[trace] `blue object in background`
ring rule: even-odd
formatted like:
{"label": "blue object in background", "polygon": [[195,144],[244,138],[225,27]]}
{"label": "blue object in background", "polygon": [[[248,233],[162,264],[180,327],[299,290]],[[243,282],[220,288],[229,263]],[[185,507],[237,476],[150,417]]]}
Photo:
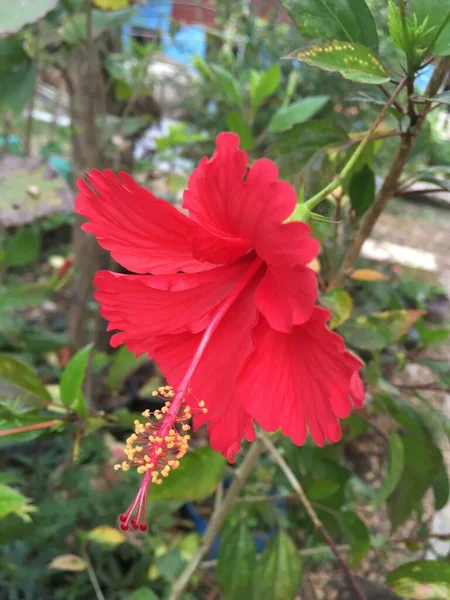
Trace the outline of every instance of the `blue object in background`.
{"label": "blue object in background", "polygon": [[424,92],[431,78],[434,71],[434,65],[430,64],[421,70],[420,73],[416,79],[415,84],[419,92]]}
{"label": "blue object in background", "polygon": [[132,19],[123,27],[123,37],[124,45],[126,46],[130,37],[132,28],[134,27],[159,33],[161,37],[162,48],[162,52],[164,56],[178,62],[187,64],[191,63],[192,59],[195,55],[205,56],[206,52],[206,33],[202,26],[198,25],[180,25],[178,31],[171,37],[170,32],[172,9],[172,0],[148,0],[147,4],[138,6]]}

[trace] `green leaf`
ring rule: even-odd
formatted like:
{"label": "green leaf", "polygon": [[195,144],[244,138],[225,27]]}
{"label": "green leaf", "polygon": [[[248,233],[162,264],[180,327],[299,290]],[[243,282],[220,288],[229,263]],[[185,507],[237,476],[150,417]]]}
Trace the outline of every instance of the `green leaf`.
{"label": "green leaf", "polygon": [[396,569],[388,574],[386,580],[390,588],[403,597],[415,600],[447,600],[450,596],[450,563],[437,561],[424,560],[407,563]]}
{"label": "green leaf", "polygon": [[351,547],[351,566],[358,566],[361,561],[367,554],[370,548],[370,537],[369,532],[364,522],[354,513],[337,513],[337,517],[340,525]]}
{"label": "green leaf", "polygon": [[357,216],[360,217],[370,208],[375,198],[375,192],[376,188],[375,183],[375,175],[371,168],[366,164],[358,171],[352,175],[349,185],[349,193],[351,206],[355,211]]}
{"label": "green leaf", "polygon": [[107,381],[109,388],[112,392],[119,392],[127,378],[141,366],[149,361],[147,355],[142,355],[136,358],[134,354],[128,350],[125,346],[121,346],[114,356],[108,372]]}
{"label": "green leaf", "polygon": [[[426,3],[422,0],[410,0],[408,4],[408,13],[417,19],[418,24],[426,23],[426,30],[422,36],[420,41],[422,46],[426,48],[432,44],[442,23],[450,11],[450,0],[426,0]],[[450,55],[450,23],[444,29],[437,40],[434,45],[434,51],[435,55],[446,56]]]}
{"label": "green leaf", "polygon": [[447,467],[443,464],[438,473],[434,481],[433,486],[433,490],[435,501],[435,510],[438,511],[442,509],[446,506],[449,501],[450,495],[450,484],[447,472]]}
{"label": "green leaf", "polygon": [[91,343],[80,350],[73,356],[66,366],[62,375],[60,383],[60,398],[62,403],[67,406],[72,407],[78,412],[81,411],[85,418],[87,410],[82,392],[82,387],[87,367],[90,354],[93,344]]}
{"label": "green leaf", "polygon": [[314,157],[320,151],[348,141],[348,137],[345,130],[326,121],[313,121],[297,125],[288,131],[282,133],[274,143],[269,147],[269,154],[277,163],[280,169],[280,174],[282,178],[301,173],[306,166]]}
{"label": "green leaf", "polygon": [[324,481],[316,480],[311,483],[307,488],[307,496],[312,500],[319,502],[335,494],[342,487],[339,482],[329,481]]}
{"label": "green leaf", "polygon": [[263,73],[259,73],[253,70],[250,77],[249,92],[253,112],[255,113],[265,100],[267,98],[276,92],[281,82],[281,70],[280,66],[277,62],[267,71]]}
{"label": "green leaf", "polygon": [[429,345],[443,342],[449,337],[450,333],[450,329],[446,328],[438,328],[428,327],[423,319],[417,322],[416,327],[420,337],[420,342],[424,345]]}
{"label": "green leaf", "polygon": [[310,119],[321,110],[330,101],[330,96],[311,96],[290,105],[286,107],[282,107],[275,112],[269,123],[269,130],[273,133],[277,133],[288,130],[298,123],[302,123]]}
{"label": "green leaf", "polygon": [[0,519],[12,514],[16,515],[24,521],[31,521],[29,514],[37,509],[29,504],[30,500],[15,489],[4,484],[0,484]]}
{"label": "green leaf", "polygon": [[132,594],[127,596],[125,600],[158,600],[158,596],[148,587],[140,587],[139,589],[135,590]]}
{"label": "green leaf", "polygon": [[210,447],[205,446],[185,455],[181,461],[178,469],[170,473],[161,486],[151,486],[149,494],[150,500],[190,501],[197,500],[202,500],[210,496],[215,490],[218,483],[221,479],[225,468],[226,460],[223,456],[215,452]]}
{"label": "green leaf", "polygon": [[347,41],[362,44],[375,51],[378,47],[378,36],[375,21],[373,16],[364,0],[280,0],[282,4],[287,10],[304,38],[309,39],[317,39]]}
{"label": "green leaf", "polygon": [[389,439],[388,448],[387,471],[385,477],[381,486],[377,492],[374,501],[375,508],[379,508],[393,492],[399,483],[403,473],[405,460],[404,455],[404,448],[402,440],[397,433],[393,432]]}
{"label": "green leaf", "polygon": [[[413,510],[418,508],[424,495],[433,484],[443,464],[442,454],[429,435],[416,432],[410,433],[401,438],[404,452],[404,467],[402,475],[397,486],[389,499],[388,506],[389,517],[394,531],[409,518]],[[414,472],[414,477],[410,476]]]}
{"label": "green leaf", "polygon": [[250,597],[251,584],[253,571],[256,561],[256,554],[255,543],[252,535],[245,523],[240,522],[237,526],[227,530],[222,538],[217,560],[216,575],[220,591],[223,597],[229,600],[239,600]]}
{"label": "green leaf", "polygon": [[336,288],[321,297],[321,303],[332,312],[332,318],[328,325],[332,329],[337,328],[349,319],[353,310],[353,303],[352,299],[346,291],[342,289]]}
{"label": "green leaf", "polygon": [[281,529],[269,542],[265,548],[255,569],[253,575],[252,600],[294,600],[297,596],[302,577],[302,564],[300,556],[294,544],[288,534]]}
{"label": "green leaf", "polygon": [[227,114],[227,126],[229,130],[238,134],[240,138],[240,147],[246,151],[250,151],[254,148],[255,144],[255,138],[251,127],[245,121],[241,114],[234,111]]}
{"label": "green leaf", "polygon": [[57,6],[59,0],[17,0],[13,4],[6,2],[0,2],[0,35],[10,34],[19,31],[25,25],[38,21]]}
{"label": "green leaf", "polygon": [[450,91],[446,91],[433,96],[432,100],[443,104],[450,104]]}
{"label": "green leaf", "polygon": [[[106,30],[120,27],[130,20],[136,11],[132,8],[129,8],[120,10],[107,12],[98,10],[93,10],[92,15],[93,37],[96,37]],[[74,15],[66,21],[60,30],[60,34],[63,41],[71,45],[75,45],[87,39],[87,16],[85,11]]]}
{"label": "green leaf", "polygon": [[5,262],[10,267],[22,267],[35,260],[39,255],[41,244],[41,237],[39,231],[33,227],[28,227],[7,238],[5,246]]}
{"label": "green leaf", "polygon": [[163,578],[168,582],[172,582],[179,576],[183,569],[185,563],[180,552],[179,548],[173,548],[164,554],[155,558],[155,565]]}
{"label": "green leaf", "polygon": [[406,24],[404,24],[400,9],[392,0],[389,0],[388,9],[388,16],[389,32],[392,39],[395,43],[403,52],[408,53],[409,49],[409,45],[405,35]]}
{"label": "green leaf", "polygon": [[355,43],[334,41],[325,44],[313,45],[306,48],[297,50],[287,56],[286,58],[296,59],[310,65],[327,71],[338,72],[345,78],[357,82],[371,84],[381,84],[389,81],[389,75],[377,56],[364,46]]}
{"label": "green leaf", "polygon": [[0,112],[8,109],[16,113],[21,112],[29,102],[36,82],[37,70],[37,64],[33,62],[27,57],[21,64],[15,66],[10,70],[5,73],[0,71],[2,82],[2,92],[0,100]]}
{"label": "green leaf", "polygon": [[101,545],[113,548],[127,541],[127,536],[120,530],[114,527],[112,527],[105,525],[96,527],[88,533],[88,539],[92,541]]}
{"label": "green leaf", "polygon": [[239,84],[239,82],[235,79],[231,73],[221,66],[213,64],[210,67],[214,80],[217,84],[219,89],[224,97],[233,104],[241,108],[243,107],[243,99]]}
{"label": "green leaf", "polygon": [[51,396],[45,387],[30,368],[23,363],[10,356],[4,354],[0,354],[0,380],[7,382],[27,396],[32,396],[39,400],[40,404],[51,401]]}
{"label": "green leaf", "polygon": [[121,122],[120,134],[124,136],[132,136],[148,125],[152,121],[152,117],[149,115],[143,115],[139,116],[128,117]]}

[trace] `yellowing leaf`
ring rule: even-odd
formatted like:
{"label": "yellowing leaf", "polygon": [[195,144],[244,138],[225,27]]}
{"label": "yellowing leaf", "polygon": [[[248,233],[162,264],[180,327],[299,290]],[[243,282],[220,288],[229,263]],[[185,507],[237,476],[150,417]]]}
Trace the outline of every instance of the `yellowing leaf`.
{"label": "yellowing leaf", "polygon": [[360,281],[383,281],[388,279],[386,275],[378,271],[371,269],[356,269],[351,275],[352,279]]}
{"label": "yellowing leaf", "polygon": [[94,0],[94,5],[98,8],[105,10],[119,10],[127,7],[131,4],[131,0]]}
{"label": "yellowing leaf", "polygon": [[49,568],[57,570],[69,571],[74,572],[81,572],[86,570],[88,565],[86,561],[82,558],[76,555],[72,554],[66,554],[55,557],[49,564]]}
{"label": "yellowing leaf", "polygon": [[98,526],[89,532],[88,537],[91,540],[97,543],[107,546],[114,547],[124,543],[127,539],[126,535],[121,531],[115,528],[108,526]]}
{"label": "yellowing leaf", "polygon": [[352,313],[353,307],[352,299],[345,290],[336,288],[329,292],[321,298],[321,303],[332,312],[332,318],[328,324],[331,330],[338,327],[347,321],[350,317]]}

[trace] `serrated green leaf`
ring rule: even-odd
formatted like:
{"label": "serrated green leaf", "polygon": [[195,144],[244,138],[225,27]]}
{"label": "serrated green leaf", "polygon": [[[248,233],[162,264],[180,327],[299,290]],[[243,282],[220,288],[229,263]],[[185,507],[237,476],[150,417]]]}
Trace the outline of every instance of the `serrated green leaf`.
{"label": "serrated green leaf", "polygon": [[276,92],[281,82],[281,70],[280,65],[276,63],[267,71],[263,73],[259,73],[254,71],[250,75],[249,93],[253,112],[256,112],[266,99],[267,98]]}
{"label": "serrated green leaf", "polygon": [[25,25],[33,23],[39,20],[56,7],[59,0],[17,0],[13,3],[3,2],[0,3],[0,35],[9,34],[17,32]]}
{"label": "serrated green leaf", "polygon": [[362,216],[371,206],[375,198],[376,185],[375,184],[375,176],[371,168],[366,163],[360,170],[352,175],[349,185],[349,193],[351,205],[358,217]]}
{"label": "serrated green leaf", "polygon": [[250,597],[252,575],[256,560],[256,554],[255,543],[252,534],[244,523],[240,522],[237,526],[227,530],[222,538],[218,555],[216,571],[217,580],[222,596],[228,600],[239,600]]}
{"label": "serrated green leaf", "polygon": [[304,38],[317,40],[317,39],[346,41],[362,44],[376,52],[378,47],[378,36],[374,17],[364,0],[280,0],[281,4],[285,7]]}
{"label": "serrated green leaf", "polygon": [[234,111],[227,114],[227,126],[229,130],[233,132],[238,134],[240,139],[240,147],[245,150],[250,151],[254,148],[255,144],[255,138],[251,127],[244,119],[240,113]]}
{"label": "serrated green leaf", "polygon": [[51,401],[51,396],[45,387],[30,368],[23,363],[8,355],[0,354],[0,379],[10,384],[15,388],[28,397],[30,396],[38,400],[41,405]]}
{"label": "serrated green leaf", "polygon": [[[407,434],[401,438],[404,452],[404,469],[398,484],[388,501],[388,511],[393,531],[408,519],[413,510],[417,509],[425,493],[433,484],[442,466],[443,461],[441,452],[429,435],[414,432],[414,434]],[[415,477],[410,477],[413,472]]]}
{"label": "serrated green leaf", "polygon": [[377,56],[364,46],[355,43],[334,41],[329,43],[323,44],[312,45],[307,48],[297,50],[290,54],[286,58],[296,59],[310,65],[327,71],[338,72],[345,78],[357,82],[371,84],[379,84],[389,82],[389,77],[387,71]]}
{"label": "serrated green leaf", "polygon": [[268,153],[276,162],[280,169],[280,175],[284,178],[301,173],[308,163],[322,150],[344,143],[348,141],[348,136],[344,129],[325,121],[313,121],[305,123],[299,124],[288,131],[284,132],[278,136],[277,140],[270,147]]}
{"label": "serrated green leaf", "polygon": [[342,289],[336,288],[321,297],[321,303],[332,312],[332,318],[328,325],[332,329],[338,327],[347,321],[351,316],[353,309],[353,303],[352,299],[346,291]]}
{"label": "serrated green leaf", "polygon": [[65,406],[72,407],[84,417],[87,417],[87,410],[82,392],[82,388],[89,359],[90,354],[93,344],[91,343],[86,346],[75,354],[66,366],[62,375],[60,383],[60,397],[61,401]]}
{"label": "serrated green leaf", "polygon": [[161,486],[151,486],[149,497],[150,500],[167,500],[174,501],[178,500],[183,501],[202,500],[210,496],[215,490],[218,483],[222,478],[226,462],[226,459],[220,454],[213,451],[210,447],[206,446],[198,449],[185,455],[181,461],[178,469],[170,473]]}
{"label": "serrated green leaf", "polygon": [[390,588],[403,597],[415,600],[447,600],[450,596],[450,563],[439,561],[424,560],[407,563],[388,574],[386,579]]}
{"label": "serrated green leaf", "polygon": [[256,567],[253,573],[252,600],[294,600],[298,592],[302,577],[302,564],[300,556],[294,544],[288,534],[281,529],[269,542],[264,550]]}
{"label": "serrated green leaf", "polygon": [[8,237],[7,238],[5,246],[5,262],[10,267],[22,267],[35,260],[39,255],[41,244],[41,237],[39,231],[35,228],[31,227],[27,227],[13,235]]}
{"label": "serrated green leaf", "polygon": [[37,508],[29,504],[30,500],[15,489],[4,484],[0,484],[0,519],[12,514],[16,515],[24,521],[30,521],[29,513],[35,511]]}
{"label": "serrated green leaf", "polygon": [[322,95],[305,98],[286,107],[282,107],[275,112],[269,123],[269,130],[273,133],[278,133],[290,129],[295,125],[302,123],[310,119],[324,108],[329,101],[331,97]]}
{"label": "serrated green leaf", "polygon": [[387,471],[382,484],[376,494],[374,501],[375,507],[379,508],[393,492],[399,483],[403,473],[405,460],[404,455],[404,449],[402,440],[397,433],[393,432],[389,439],[388,448]]}

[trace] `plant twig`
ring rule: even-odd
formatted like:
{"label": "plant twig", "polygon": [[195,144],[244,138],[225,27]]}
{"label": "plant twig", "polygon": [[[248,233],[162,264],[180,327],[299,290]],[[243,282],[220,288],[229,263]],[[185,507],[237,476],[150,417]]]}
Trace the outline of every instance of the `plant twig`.
{"label": "plant twig", "polygon": [[[381,84],[378,86],[384,95],[389,99],[391,94],[390,93],[386,88],[384,85]],[[404,114],[404,110],[402,106],[397,102],[394,102],[393,105],[394,108],[402,114]]]}
{"label": "plant twig", "polygon": [[320,533],[338,561],[355,595],[358,600],[367,600],[359,587],[352,572],[342,556],[338,548],[328,533],[307,497],[303,488],[293,472],[288,465],[279,451],[269,438],[262,433],[258,433],[258,438],[265,447],[270,455],[282,470],[306,511],[312,522],[316,530]]}
{"label": "plant twig", "polygon": [[233,505],[263,451],[264,447],[260,440],[256,440],[251,446],[241,465],[235,474],[234,479],[225,496],[222,503],[217,507],[213,514],[203,537],[201,545],[182,573],[173,584],[168,600],[177,600],[181,597],[198,567],[209,550],[227,515],[230,509]]}
{"label": "plant twig", "polygon": [[89,578],[91,582],[97,600],[105,600],[105,596],[104,596],[102,591],[96,574],[86,548],[84,548],[83,553],[84,558],[87,564],[87,569]]}
{"label": "plant twig", "polygon": [[[399,148],[390,169],[378,194],[372,205],[366,213],[339,269],[329,284],[329,289],[342,286],[358,258],[362,247],[365,241],[371,233],[379,217],[397,189],[399,179],[408,160],[416,138],[421,128],[425,118],[425,114],[421,113],[415,126],[410,126],[401,139]],[[426,98],[436,94],[445,79],[450,68],[450,58],[446,57],[441,59],[436,68],[425,93]]]}
{"label": "plant twig", "polygon": [[0,437],[10,435],[24,433],[35,430],[50,428],[61,424],[63,422],[60,420],[52,420],[50,421],[23,426],[2,430],[0,430]]}

